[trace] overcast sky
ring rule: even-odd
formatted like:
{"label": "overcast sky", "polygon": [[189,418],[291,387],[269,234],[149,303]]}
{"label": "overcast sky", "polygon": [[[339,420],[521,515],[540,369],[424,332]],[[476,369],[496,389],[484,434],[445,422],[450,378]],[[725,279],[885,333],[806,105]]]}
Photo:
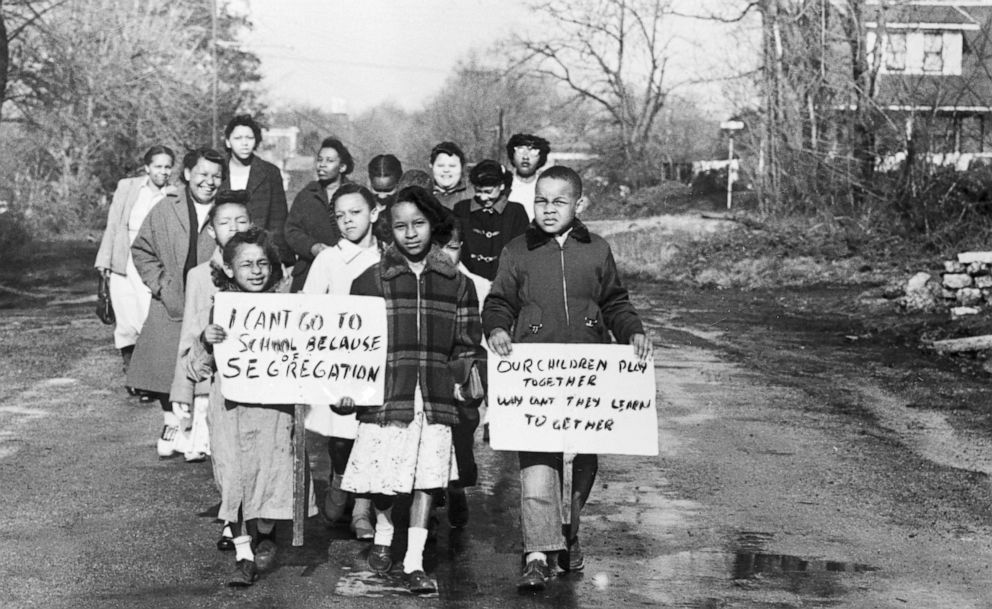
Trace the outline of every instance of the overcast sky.
{"label": "overcast sky", "polygon": [[265,82],[271,102],[304,101],[326,105],[333,98],[344,98],[349,112],[356,113],[383,101],[392,100],[409,109],[417,108],[440,87],[458,60],[474,47],[483,48],[512,32],[526,14],[515,0],[248,0],[250,15],[255,27],[245,42],[262,59]]}
{"label": "overcast sky", "polygon": [[[347,113],[356,114],[383,101],[393,101],[410,110],[419,108],[442,84],[458,61],[472,49],[486,50],[495,42],[531,25],[531,19],[521,0],[239,0],[248,10],[255,29],[245,39],[247,47],[261,57],[268,102],[277,105],[296,102],[310,103],[330,110],[334,99],[343,99]],[[678,72],[698,78],[699,72],[713,71],[703,65],[735,44],[714,34],[713,25],[699,22],[681,22],[678,31],[697,48],[683,53],[673,65],[671,83],[678,78]],[[706,93],[703,101],[713,102],[714,90]],[[700,0],[689,0],[690,7]]]}

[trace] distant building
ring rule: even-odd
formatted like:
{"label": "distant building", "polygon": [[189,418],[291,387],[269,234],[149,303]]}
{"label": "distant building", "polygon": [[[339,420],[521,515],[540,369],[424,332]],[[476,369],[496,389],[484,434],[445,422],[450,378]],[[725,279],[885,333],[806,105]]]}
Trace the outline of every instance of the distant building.
{"label": "distant building", "polygon": [[965,170],[975,159],[992,159],[992,9],[992,1],[932,1],[870,2],[866,12],[866,45],[871,69],[876,72],[874,102],[893,128],[888,143],[883,135],[880,142],[881,170],[894,168],[909,155],[925,156],[935,163],[952,165]]}

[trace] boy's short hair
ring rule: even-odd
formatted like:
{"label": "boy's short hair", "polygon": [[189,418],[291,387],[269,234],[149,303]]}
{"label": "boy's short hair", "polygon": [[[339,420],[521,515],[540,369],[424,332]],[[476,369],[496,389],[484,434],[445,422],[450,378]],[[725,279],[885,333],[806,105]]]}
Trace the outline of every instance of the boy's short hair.
{"label": "boy's short hair", "polygon": [[[183,160],[183,170],[192,170],[197,164],[202,159],[220,166],[222,170],[222,179],[227,177],[228,166],[226,158],[214,149],[207,147],[201,147],[190,151],[185,154]],[[188,184],[188,182],[183,171],[180,176],[183,183]]]}
{"label": "boy's short hair", "polygon": [[262,131],[261,127],[250,114],[242,114],[240,115],[235,115],[228,123],[225,128],[224,133],[225,139],[229,139],[235,128],[239,126],[244,126],[250,128],[253,133],[255,141],[255,149],[259,146],[262,141]]}
{"label": "boy's short hair", "polygon": [[327,137],[321,143],[317,153],[326,148],[334,149],[338,154],[342,168],[340,171],[341,175],[349,175],[354,169],[354,160],[349,150],[341,140],[335,137]]}
{"label": "boy's short hair", "polygon": [[402,164],[397,157],[391,154],[380,154],[372,158],[368,165],[368,178],[370,181],[377,178],[389,178],[399,180],[403,174]]}
{"label": "boy's short hair", "polygon": [[221,190],[216,197],[215,203],[208,212],[206,220],[206,224],[212,226],[218,209],[222,206],[231,204],[240,205],[245,209],[250,221],[249,194],[247,190]]}
{"label": "boy's short hair", "polygon": [[507,158],[512,162],[514,154],[514,149],[519,146],[527,146],[539,150],[539,159],[536,168],[539,169],[545,165],[551,148],[549,141],[537,135],[526,133],[516,133],[510,137],[506,145]]}
{"label": "boy's short hair", "polygon": [[368,205],[370,209],[375,209],[377,206],[373,193],[367,188],[359,184],[352,182],[347,182],[339,187],[333,194],[330,200],[329,204],[332,220],[334,217],[335,203],[342,197],[349,194],[360,194]]}
{"label": "boy's short hair", "polygon": [[438,144],[431,150],[430,157],[430,163],[433,164],[439,155],[444,154],[457,157],[462,165],[464,166],[465,162],[465,156],[461,148],[456,143],[448,141],[445,141]]}
{"label": "boy's short hair", "polygon": [[542,172],[538,179],[538,182],[545,179],[556,179],[568,182],[571,186],[577,198],[581,197],[583,192],[582,180],[579,174],[571,168],[560,165],[555,165]]}

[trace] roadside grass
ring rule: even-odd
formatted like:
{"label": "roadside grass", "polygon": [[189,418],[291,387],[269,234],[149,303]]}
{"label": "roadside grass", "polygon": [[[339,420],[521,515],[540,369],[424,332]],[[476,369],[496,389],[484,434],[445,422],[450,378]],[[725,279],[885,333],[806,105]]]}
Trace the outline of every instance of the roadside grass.
{"label": "roadside grass", "polygon": [[700,287],[753,290],[767,288],[825,285],[879,285],[898,277],[921,270],[933,269],[941,257],[888,231],[883,226],[866,221],[857,222],[843,218],[805,217],[761,217],[749,211],[726,216],[727,220],[708,220],[698,215],[697,227],[687,226],[682,230],[659,230],[656,218],[629,222],[624,230],[611,230],[618,222],[598,222],[614,250],[621,272],[638,278],[688,283]]}

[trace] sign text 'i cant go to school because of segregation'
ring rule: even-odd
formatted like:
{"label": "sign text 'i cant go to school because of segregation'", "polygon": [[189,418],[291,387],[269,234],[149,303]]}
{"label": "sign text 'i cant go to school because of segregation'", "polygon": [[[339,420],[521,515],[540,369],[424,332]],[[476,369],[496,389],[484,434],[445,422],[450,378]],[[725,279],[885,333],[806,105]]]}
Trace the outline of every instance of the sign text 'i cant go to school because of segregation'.
{"label": "sign text 'i cant go to school because of segregation'", "polygon": [[291,294],[254,294],[221,292],[215,296],[213,322],[226,329],[227,339],[213,347],[224,398],[237,402],[265,404],[334,404],[342,397],[351,397],[359,405],[381,405],[383,401],[386,352],[386,314],[384,300],[375,297]]}
{"label": "sign text 'i cant go to school because of segregation'", "polygon": [[491,354],[488,361],[489,392],[487,398],[491,447],[497,450],[605,454],[658,455],[658,438],[654,366],[651,360],[638,360],[631,345],[524,343],[513,344],[511,356],[505,359]]}

